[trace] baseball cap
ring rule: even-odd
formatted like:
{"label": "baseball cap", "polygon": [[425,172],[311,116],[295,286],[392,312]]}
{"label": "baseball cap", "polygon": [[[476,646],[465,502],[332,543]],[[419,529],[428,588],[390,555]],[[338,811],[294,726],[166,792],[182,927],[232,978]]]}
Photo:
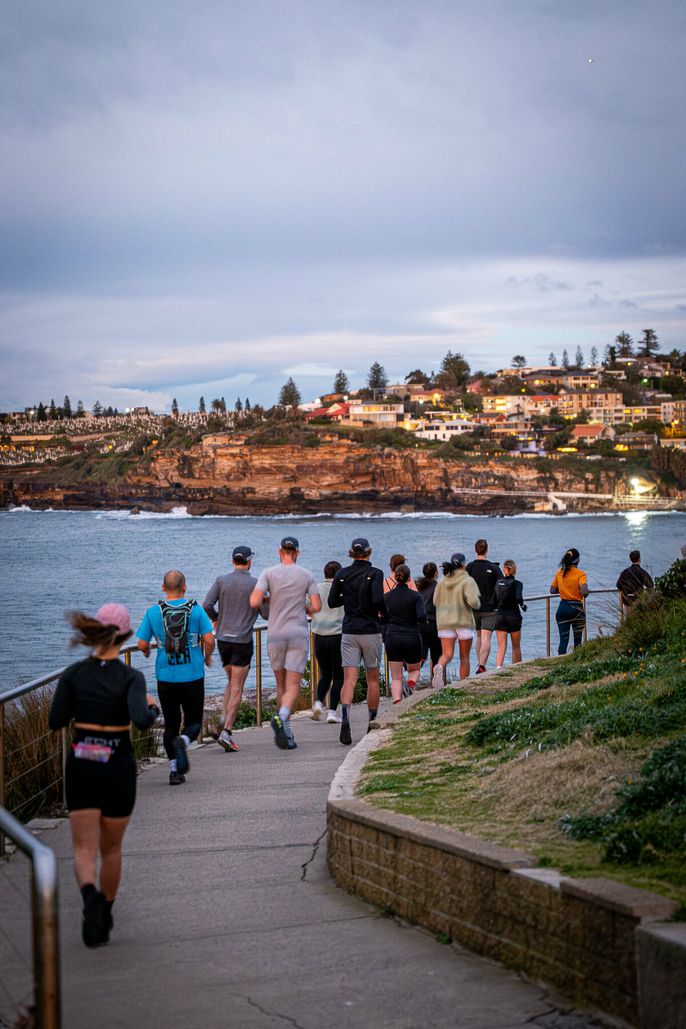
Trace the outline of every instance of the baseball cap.
{"label": "baseball cap", "polygon": [[101,606],[96,615],[96,620],[107,626],[112,626],[116,628],[118,635],[123,635],[131,632],[131,624],[129,612],[125,606],[121,604],[112,602]]}
{"label": "baseball cap", "polygon": [[360,537],[353,540],[351,546],[351,550],[357,550],[366,552],[371,549],[368,539]]}
{"label": "baseball cap", "polygon": [[241,545],[234,548],[232,554],[232,559],[246,562],[250,560],[255,556],[250,547]]}
{"label": "baseball cap", "polygon": [[297,538],[293,536],[288,536],[283,538],[281,542],[281,549],[285,549],[288,548],[292,549],[299,550],[299,542]]}
{"label": "baseball cap", "polygon": [[457,567],[465,565],[466,561],[466,556],[460,552],[456,552],[451,555],[451,563]]}

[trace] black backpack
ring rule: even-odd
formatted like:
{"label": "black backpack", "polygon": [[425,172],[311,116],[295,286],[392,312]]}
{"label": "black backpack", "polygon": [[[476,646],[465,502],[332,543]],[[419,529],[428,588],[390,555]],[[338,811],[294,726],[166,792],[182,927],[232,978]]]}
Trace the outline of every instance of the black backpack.
{"label": "black backpack", "polygon": [[165,601],[159,601],[162,618],[164,633],[164,650],[175,663],[185,663],[190,661],[190,636],[189,629],[192,610],[196,604],[196,600],[190,600],[178,605],[172,605]]}

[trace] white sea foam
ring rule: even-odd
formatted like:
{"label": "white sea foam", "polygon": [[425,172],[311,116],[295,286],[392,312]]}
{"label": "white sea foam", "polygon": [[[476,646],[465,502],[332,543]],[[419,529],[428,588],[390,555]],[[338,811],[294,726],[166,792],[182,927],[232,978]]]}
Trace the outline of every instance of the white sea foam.
{"label": "white sea foam", "polygon": [[8,509],[8,513],[15,513],[34,512],[28,505],[20,505],[18,506],[10,506]]}
{"label": "white sea foam", "polygon": [[183,506],[178,506],[167,512],[139,511],[134,513],[133,509],[124,510],[102,511],[98,511],[94,512],[96,519],[122,520],[127,519],[140,520],[163,519],[181,519],[194,517],[188,513],[187,507]]}

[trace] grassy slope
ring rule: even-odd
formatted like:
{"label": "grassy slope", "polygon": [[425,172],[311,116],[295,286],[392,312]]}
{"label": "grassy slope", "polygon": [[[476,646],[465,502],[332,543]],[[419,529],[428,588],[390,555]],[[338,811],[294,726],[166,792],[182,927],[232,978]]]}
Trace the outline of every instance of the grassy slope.
{"label": "grassy slope", "polygon": [[667,844],[664,828],[647,833],[644,823],[620,821],[621,832],[639,841],[629,862],[604,861],[608,840],[575,839],[561,827],[564,816],[602,815],[617,808],[617,789],[642,781],[640,771],[648,757],[669,743],[686,737],[686,601],[638,612],[614,638],[593,641],[562,661],[539,661],[432,695],[401,719],[389,743],[371,756],[357,792],[369,802],[529,851],[541,862],[573,875],[604,875],[678,898],[686,918],[686,800],[673,795],[657,817],[668,824],[670,840]]}

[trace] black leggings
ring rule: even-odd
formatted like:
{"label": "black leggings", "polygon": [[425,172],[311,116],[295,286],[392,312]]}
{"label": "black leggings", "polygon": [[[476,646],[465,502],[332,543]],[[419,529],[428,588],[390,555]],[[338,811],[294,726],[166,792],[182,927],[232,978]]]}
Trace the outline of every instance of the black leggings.
{"label": "black leggings", "polygon": [[317,698],[322,704],[327,693],[331,689],[329,707],[333,710],[338,707],[343,681],[343,674],[341,654],[341,634],[326,636],[315,634],[315,655],[319,668],[319,676],[317,688]]}
{"label": "black leggings", "polygon": [[198,736],[202,726],[204,710],[204,678],[184,683],[157,682],[158,692],[164,723],[163,743],[167,757],[171,760],[176,757],[172,742],[179,734],[183,714],[184,731],[192,743]]}
{"label": "black leggings", "polygon": [[432,666],[436,664],[442,653],[442,647],[440,638],[438,636],[438,630],[435,622],[431,622],[420,626],[423,646],[423,660],[425,660],[429,654]]}

